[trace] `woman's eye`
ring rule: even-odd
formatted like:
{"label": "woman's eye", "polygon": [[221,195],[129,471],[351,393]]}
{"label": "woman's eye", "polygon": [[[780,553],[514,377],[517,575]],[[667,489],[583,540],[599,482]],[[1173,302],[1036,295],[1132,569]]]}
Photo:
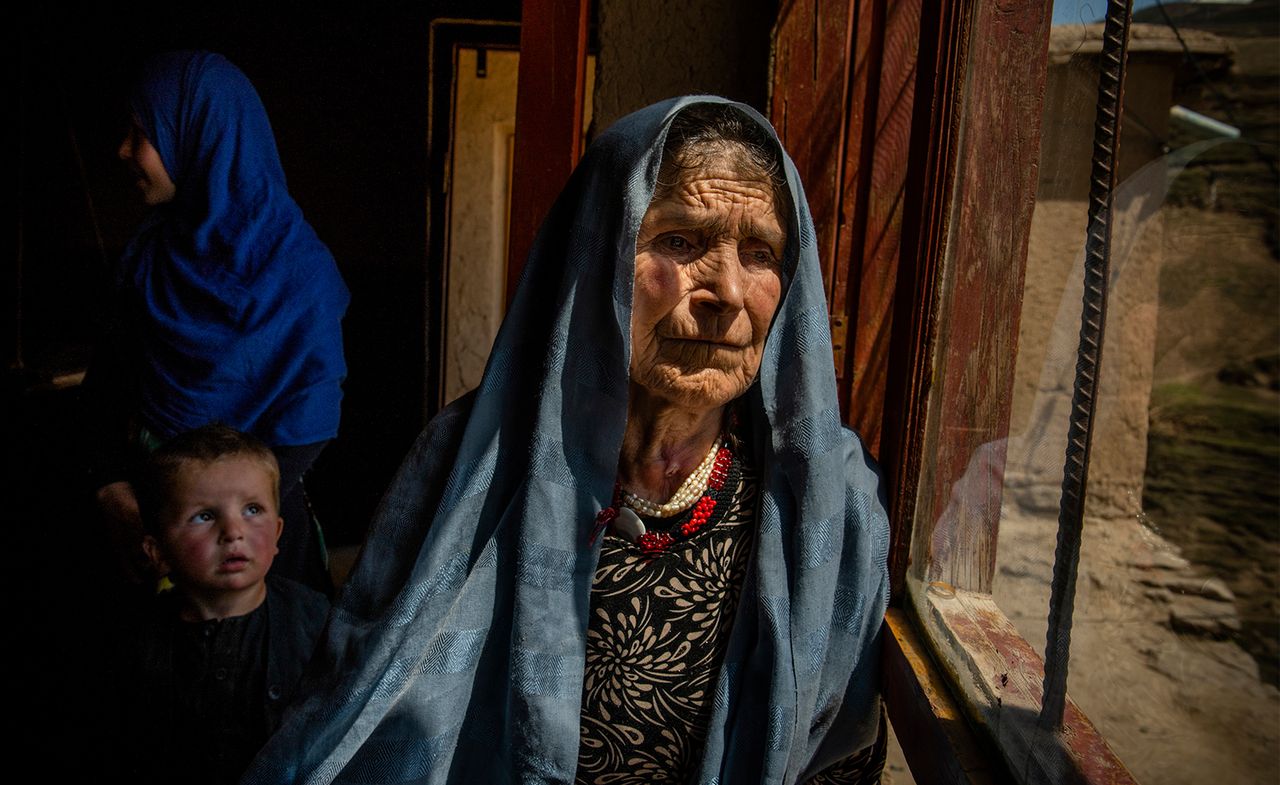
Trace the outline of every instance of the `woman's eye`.
{"label": "woman's eye", "polygon": [[778,262],[772,251],[766,248],[750,248],[742,250],[742,256],[749,262],[753,264],[764,265],[774,265]]}
{"label": "woman's eye", "polygon": [[686,255],[694,250],[694,243],[688,238],[681,235],[669,235],[659,240],[659,245],[668,253],[676,255]]}

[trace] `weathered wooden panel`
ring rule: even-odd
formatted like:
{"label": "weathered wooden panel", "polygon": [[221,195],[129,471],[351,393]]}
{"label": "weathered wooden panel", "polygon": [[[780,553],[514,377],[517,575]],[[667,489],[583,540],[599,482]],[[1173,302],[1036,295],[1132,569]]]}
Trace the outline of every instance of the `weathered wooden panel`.
{"label": "weathered wooden panel", "polygon": [[[881,15],[883,0],[852,0],[852,28],[847,57],[848,67],[845,107],[845,136],[842,140],[839,195],[836,234],[833,246],[834,266],[829,298],[832,317],[850,319],[849,336],[856,337],[860,319],[875,319],[879,315],[857,313],[858,281],[863,265],[861,252],[862,239],[867,227],[866,203],[871,182],[871,163],[874,152],[874,128],[876,124],[876,98],[881,67]],[[852,363],[853,352],[837,358],[837,375],[846,389],[851,368],[858,368]]]}
{"label": "weathered wooden panel", "polygon": [[844,304],[851,321],[851,350],[843,400],[849,424],[862,435],[874,455],[879,455],[889,363],[889,344],[894,316],[893,307],[898,269],[906,177],[911,157],[910,143],[917,56],[920,39],[920,5],[915,2],[879,3],[859,16],[859,43],[863,28],[871,28],[867,49],[876,65],[868,70],[868,102],[874,102],[874,111],[866,112],[862,120],[857,211],[845,225],[850,228],[848,239],[841,235],[840,249],[850,257],[849,269],[854,270],[848,303]]}
{"label": "weathered wooden panel", "polygon": [[830,4],[804,0],[787,5],[778,16],[771,116],[798,167],[815,220],[831,317],[837,379],[845,420],[862,434],[873,454],[877,452],[883,409],[904,183],[907,167],[919,29],[919,2],[888,3],[884,0],[842,0]]}
{"label": "weathered wooden panel", "polygon": [[824,284],[830,297],[837,260],[836,237],[839,216],[845,141],[847,130],[850,38],[854,14],[852,0],[795,0],[780,7],[775,32],[775,54],[770,107],[770,117],[784,145],[797,166],[814,220]]}
{"label": "weathered wooden panel", "polygon": [[1039,2],[974,5],[968,63],[959,109],[960,143],[955,161],[958,173],[950,199],[949,230],[944,237],[940,308],[932,366],[937,387],[931,394],[923,452],[932,458],[922,464],[912,559],[928,567],[928,575],[962,588],[989,592],[995,566],[995,547],[1016,354],[1026,252],[1037,181],[1041,111],[1045,84],[1050,9]]}

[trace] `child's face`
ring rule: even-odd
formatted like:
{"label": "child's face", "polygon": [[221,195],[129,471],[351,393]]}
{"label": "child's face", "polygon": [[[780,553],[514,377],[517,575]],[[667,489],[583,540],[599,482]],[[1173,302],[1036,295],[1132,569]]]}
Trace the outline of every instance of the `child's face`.
{"label": "child's face", "polygon": [[144,546],[158,570],[168,573],[184,592],[198,600],[258,591],[275,556],[283,525],[275,499],[275,480],[264,465],[250,457],[232,455],[211,462],[189,461],[179,468],[160,518],[160,538],[148,537]]}

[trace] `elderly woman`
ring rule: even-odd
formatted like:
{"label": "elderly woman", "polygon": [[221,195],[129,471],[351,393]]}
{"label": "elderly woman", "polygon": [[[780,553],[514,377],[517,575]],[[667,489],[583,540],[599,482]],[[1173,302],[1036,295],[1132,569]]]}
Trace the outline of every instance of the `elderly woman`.
{"label": "elderly woman", "polygon": [[749,108],[713,98],[686,98],[655,105],[621,120],[592,145],[543,227],[478,391],[443,411],[423,433],[383,502],[353,577],[332,616],[310,692],[256,762],[250,782],[797,782],[813,777],[878,777],[880,713],[875,638],[887,600],[887,527],[875,471],[856,437],[840,425],[813,228],[795,172],[765,120]]}

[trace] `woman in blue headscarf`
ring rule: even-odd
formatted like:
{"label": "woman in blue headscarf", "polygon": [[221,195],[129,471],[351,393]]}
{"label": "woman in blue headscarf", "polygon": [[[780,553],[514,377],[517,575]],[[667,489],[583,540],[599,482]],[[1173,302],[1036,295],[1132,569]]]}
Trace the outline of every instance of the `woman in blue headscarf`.
{"label": "woman in blue headscarf", "polygon": [[632,782],[779,783],[877,780],[883,756],[876,638],[887,601],[887,525],[877,473],[856,436],[841,426],[813,227],[796,173],[766,121],[749,107],[701,96],[667,101],[626,117],[595,140],[542,227],[477,392],[447,408],[425,430],[382,503],[354,574],[333,612],[304,698],[264,750],[245,780],[252,783],[405,782]]}
{"label": "woman in blue headscarf", "polygon": [[338,429],[345,366],[340,323],[350,297],[332,257],[289,195],[265,109],[247,77],[219,54],[177,51],[150,59],[131,97],[132,127],[118,150],[151,210],[123,254],[117,274],[119,310],[126,329],[113,358],[96,366],[88,381],[90,389],[108,387],[107,405],[121,417],[99,414],[100,439],[95,465],[99,504],[120,530],[121,548],[134,549],[139,536],[136,502],[127,479],[124,444],[147,448],[191,428],[217,421],[254,434],[273,447],[281,466],[281,510],[287,524],[273,572],[324,588],[330,584],[302,490],[301,477]]}

